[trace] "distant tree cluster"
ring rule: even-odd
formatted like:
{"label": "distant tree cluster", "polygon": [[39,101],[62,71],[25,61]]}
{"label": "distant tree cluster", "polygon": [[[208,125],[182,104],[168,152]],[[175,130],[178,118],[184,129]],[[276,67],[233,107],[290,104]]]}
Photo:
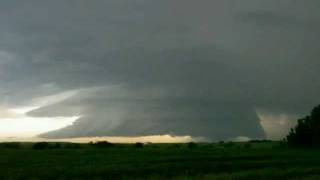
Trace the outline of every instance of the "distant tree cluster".
{"label": "distant tree cluster", "polygon": [[36,150],[53,149],[67,148],[68,149],[76,149],[81,147],[80,144],[74,143],[65,143],[55,142],[51,143],[47,142],[37,142],[32,145],[32,148]]}
{"label": "distant tree cluster", "polygon": [[99,141],[94,143],[92,142],[91,141],[90,145],[97,148],[105,148],[114,147],[114,144],[107,141]]}
{"label": "distant tree cluster", "polygon": [[2,143],[0,144],[0,148],[15,149],[20,149],[21,148],[21,144],[18,142],[5,142],[7,143]]}
{"label": "distant tree cluster", "polygon": [[293,128],[291,130],[289,134],[286,138],[286,140],[289,146],[296,147],[320,147],[320,105],[319,105],[312,110],[311,114],[304,118],[298,120],[298,124]]}
{"label": "distant tree cluster", "polygon": [[55,143],[41,142],[37,142],[33,144],[32,148],[36,150],[49,149],[58,149],[62,147],[63,146],[59,143]]}
{"label": "distant tree cluster", "polygon": [[143,148],[144,146],[144,144],[139,142],[136,142],[134,145],[134,147],[139,148]]}

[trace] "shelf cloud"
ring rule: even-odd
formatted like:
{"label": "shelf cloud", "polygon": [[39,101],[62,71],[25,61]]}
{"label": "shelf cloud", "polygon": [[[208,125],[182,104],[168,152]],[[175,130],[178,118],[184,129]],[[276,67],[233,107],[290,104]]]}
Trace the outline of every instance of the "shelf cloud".
{"label": "shelf cloud", "polygon": [[212,140],[238,138],[282,138],[286,130],[291,127],[296,117],[301,116],[320,101],[319,91],[320,87],[319,35],[320,21],[319,2],[315,1],[273,0],[245,0],[241,1],[229,0],[202,0],[198,1],[184,0],[139,0],[135,1],[127,0],[92,1],[80,0],[63,1],[33,0],[26,2],[3,0],[0,9],[0,101],[0,106],[9,108],[39,106],[40,108],[27,112],[28,117],[81,117],[71,125],[61,129],[39,135],[48,138],[92,137],[101,136],[141,136],[164,135],[202,137]]}

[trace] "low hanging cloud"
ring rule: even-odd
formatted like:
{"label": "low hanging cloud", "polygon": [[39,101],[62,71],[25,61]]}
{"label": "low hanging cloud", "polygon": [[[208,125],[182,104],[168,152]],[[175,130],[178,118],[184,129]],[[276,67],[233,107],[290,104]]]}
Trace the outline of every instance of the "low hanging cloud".
{"label": "low hanging cloud", "polygon": [[[183,136],[204,137],[211,140],[228,139],[239,137],[260,138],[269,137],[276,138],[283,129],[272,130],[273,135],[261,124],[261,120],[270,127],[277,127],[277,118],[269,119],[281,115],[288,117],[295,117],[303,114],[319,102],[320,81],[318,81],[320,66],[319,56],[320,40],[318,35],[320,15],[316,7],[320,5],[317,1],[302,2],[287,0],[279,2],[275,0],[215,1],[209,0],[193,1],[189,0],[159,1],[152,0],[130,1],[101,1],[69,0],[20,2],[12,1],[3,1],[0,10],[0,21],[2,28],[0,32],[0,81],[1,107],[9,107],[38,106],[40,97],[60,97],[65,94],[65,98],[40,104],[38,109],[28,112],[28,116],[39,117],[82,116],[73,125],[40,135],[44,137],[59,138],[97,136],[136,136],[169,134]],[[287,118],[283,127],[289,128],[295,119]],[[263,109],[263,114],[257,113],[256,109]]]}

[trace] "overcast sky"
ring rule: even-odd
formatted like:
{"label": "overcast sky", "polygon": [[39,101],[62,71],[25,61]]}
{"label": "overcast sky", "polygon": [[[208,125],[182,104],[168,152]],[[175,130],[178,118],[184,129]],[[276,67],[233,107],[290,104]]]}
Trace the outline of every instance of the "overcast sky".
{"label": "overcast sky", "polygon": [[[303,116],[314,106],[320,103],[320,35],[320,1],[316,0],[172,0],[54,0],[32,0],[26,1],[0,0],[0,126],[4,127],[10,118],[19,121],[17,110],[24,124],[38,125],[31,119],[51,119],[50,122],[64,118],[69,119],[65,127],[54,131],[42,132],[41,137],[54,138],[86,137],[93,136],[127,136],[168,135],[202,137],[212,140],[221,140],[239,137],[260,138],[282,138],[298,117]],[[25,126],[18,130],[27,131],[29,126]]]}

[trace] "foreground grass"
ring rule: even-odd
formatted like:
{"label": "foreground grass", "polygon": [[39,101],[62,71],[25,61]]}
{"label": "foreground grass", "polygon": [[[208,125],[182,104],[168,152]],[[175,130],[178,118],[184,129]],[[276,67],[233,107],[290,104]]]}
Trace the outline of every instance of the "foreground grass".
{"label": "foreground grass", "polygon": [[139,147],[132,145],[117,145],[110,147],[99,148],[86,145],[74,146],[50,149],[35,150],[31,148],[32,144],[25,144],[19,148],[0,148],[0,179],[224,179],[315,179],[320,179],[320,151],[316,150],[292,149],[280,147],[274,142],[268,143],[251,143],[249,147],[248,144],[198,144],[190,146],[183,144],[152,144]]}

